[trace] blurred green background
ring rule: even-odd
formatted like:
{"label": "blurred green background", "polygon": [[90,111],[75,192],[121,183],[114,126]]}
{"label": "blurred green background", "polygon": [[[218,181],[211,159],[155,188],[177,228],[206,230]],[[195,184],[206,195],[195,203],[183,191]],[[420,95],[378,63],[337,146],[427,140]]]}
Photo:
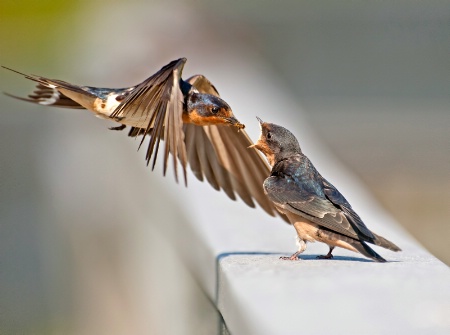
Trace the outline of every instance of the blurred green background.
{"label": "blurred green background", "polygon": [[[88,85],[119,87],[135,84],[174,57],[185,56],[198,72],[202,72],[201,63],[226,62],[228,52],[237,52],[243,48],[262,58],[277,82],[301,105],[311,126],[340,160],[367,186],[385,208],[424,246],[443,261],[450,265],[447,237],[450,233],[450,3],[446,1],[259,1],[91,1],[21,1],[1,0],[0,5],[0,64],[23,71]],[[94,286],[88,291],[79,284],[95,282],[94,278],[80,280],[79,269],[86,276],[98,269],[98,277],[118,275],[125,268],[105,265],[115,263],[114,239],[150,229],[154,248],[164,250],[171,261],[162,262],[160,258],[146,259],[162,273],[146,275],[157,284],[165,281],[164,275],[178,273],[188,289],[174,292],[197,306],[167,332],[171,334],[196,333],[205,313],[214,320],[212,324],[200,327],[206,335],[215,327],[215,313],[187,272],[181,275],[169,241],[144,224],[130,227],[122,226],[106,234],[96,227],[94,233],[81,233],[74,229],[78,212],[60,213],[50,200],[63,194],[48,189],[46,182],[58,180],[58,163],[46,154],[56,137],[73,139],[74,143],[90,136],[99,143],[91,155],[99,155],[100,149],[106,151],[104,160],[114,165],[115,145],[119,146],[125,135],[109,134],[101,122],[76,112],[61,114],[49,109],[29,106],[1,95],[0,100],[0,156],[0,334],[73,334],[166,333],[167,323],[158,308],[147,306],[148,320],[135,311],[128,320],[120,306],[132,306],[131,302],[114,298],[106,288],[96,303],[80,298],[103,289]],[[27,95],[33,85],[3,69],[0,75],[1,90],[20,95]],[[81,242],[87,255],[102,255],[101,250],[108,250],[108,255],[89,266],[81,265],[77,247]],[[77,162],[62,151],[60,158],[79,165],[79,171],[89,170],[89,162]],[[118,287],[128,291],[127,279],[121,278],[110,292],[116,292]],[[106,185],[114,184],[115,178],[106,171],[100,177]],[[159,172],[153,181],[158,196],[163,194]],[[276,111],[271,121],[276,122],[276,113],[291,113],[294,121],[297,111]],[[93,207],[91,211],[112,216],[107,210]],[[142,160],[136,158],[137,171],[145,170]],[[80,187],[80,200],[84,193],[97,191]],[[68,194],[63,179],[58,187]],[[235,73],[236,85],[239,85],[239,73]],[[155,206],[165,206],[154,198]],[[137,154],[132,149],[129,158]],[[195,59],[189,55],[202,55]]]}

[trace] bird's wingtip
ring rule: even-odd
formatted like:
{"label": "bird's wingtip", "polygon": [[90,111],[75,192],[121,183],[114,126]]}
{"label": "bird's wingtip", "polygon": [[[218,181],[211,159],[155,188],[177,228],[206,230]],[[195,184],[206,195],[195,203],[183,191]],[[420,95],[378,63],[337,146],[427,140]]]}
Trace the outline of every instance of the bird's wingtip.
{"label": "bird's wingtip", "polygon": [[37,76],[33,75],[29,75],[19,71],[13,69],[5,66],[3,65],[0,66],[5,69],[18,74],[24,76],[24,77],[29,79],[37,81],[36,80]]}
{"label": "bird's wingtip", "polygon": [[5,69],[19,74],[24,75],[24,74],[18,71],[3,65],[0,66]]}
{"label": "bird's wingtip", "polygon": [[15,98],[20,98],[16,96],[7,92],[3,91],[2,92],[3,94],[7,96]]}

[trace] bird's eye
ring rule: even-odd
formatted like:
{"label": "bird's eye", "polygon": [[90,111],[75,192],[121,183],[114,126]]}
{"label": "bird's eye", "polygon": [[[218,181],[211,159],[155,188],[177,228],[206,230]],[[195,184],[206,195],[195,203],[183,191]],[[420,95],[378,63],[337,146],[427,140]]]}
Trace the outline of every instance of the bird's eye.
{"label": "bird's eye", "polygon": [[219,112],[219,108],[217,107],[213,107],[212,106],[211,111],[213,114],[217,114]]}
{"label": "bird's eye", "polygon": [[270,132],[269,131],[266,135],[266,138],[270,140],[272,136]]}

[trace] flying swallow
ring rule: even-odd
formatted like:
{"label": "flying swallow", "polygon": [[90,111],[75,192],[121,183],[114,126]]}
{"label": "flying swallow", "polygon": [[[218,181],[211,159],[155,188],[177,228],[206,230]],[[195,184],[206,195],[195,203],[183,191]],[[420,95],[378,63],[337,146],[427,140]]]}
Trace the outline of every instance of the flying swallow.
{"label": "flying swallow", "polygon": [[288,130],[275,124],[264,122],[258,118],[260,123],[261,133],[259,139],[252,147],[257,148],[265,155],[272,169],[270,175],[264,182],[263,186],[266,194],[280,212],[285,214],[296,230],[297,236],[298,251],[289,257],[282,257],[282,259],[297,260],[299,254],[305,251],[307,242],[323,242],[329,246],[329,254],[317,258],[333,259],[332,251],[336,246],[360,253],[378,262],[385,262],[385,260],[366,244],[370,243],[394,251],[402,250],[393,243],[369,230],[342,194],[317,171],[309,159],[302,152],[296,137]]}
{"label": "flying swallow", "polygon": [[265,195],[262,186],[264,179],[269,175],[270,167],[257,150],[247,150],[252,142],[226,102],[220,98],[217,90],[204,75],[195,75],[185,81],[181,77],[186,58],[181,58],[166,65],[153,75],[139,84],[128,88],[115,89],[73,85],[67,82],[34,75],[29,75],[7,68],[38,83],[34,92],[25,98],[8,95],[23,100],[47,106],[81,109],[86,109],[92,112],[98,117],[116,122],[121,125],[110,129],[121,130],[130,125],[129,137],[143,136],[140,146],[148,135],[149,142],[146,154],[147,165],[152,159],[152,168],[154,168],[161,140],[165,141],[163,164],[165,176],[170,153],[173,159],[174,173],[177,180],[177,165],[181,162],[185,183],[187,184],[186,168],[188,164],[196,177],[201,181],[205,179],[217,190],[223,189],[230,199],[236,200],[236,193],[249,207],[255,207],[255,201],[270,215],[278,214],[274,206]]}

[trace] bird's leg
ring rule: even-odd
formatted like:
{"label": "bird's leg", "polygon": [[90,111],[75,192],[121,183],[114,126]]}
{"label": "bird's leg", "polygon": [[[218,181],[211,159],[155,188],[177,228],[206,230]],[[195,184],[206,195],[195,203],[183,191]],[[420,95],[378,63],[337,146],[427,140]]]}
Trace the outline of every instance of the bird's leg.
{"label": "bird's leg", "polygon": [[316,257],[319,259],[332,259],[333,257],[332,252],[334,248],[334,246],[329,246],[329,251],[327,255],[320,255]]}
{"label": "bird's leg", "polygon": [[298,247],[298,251],[293,254],[290,256],[284,256],[280,257],[280,259],[285,260],[297,260],[300,258],[297,256],[305,251],[307,246],[305,241],[299,238],[297,234],[296,239],[296,243]]}

